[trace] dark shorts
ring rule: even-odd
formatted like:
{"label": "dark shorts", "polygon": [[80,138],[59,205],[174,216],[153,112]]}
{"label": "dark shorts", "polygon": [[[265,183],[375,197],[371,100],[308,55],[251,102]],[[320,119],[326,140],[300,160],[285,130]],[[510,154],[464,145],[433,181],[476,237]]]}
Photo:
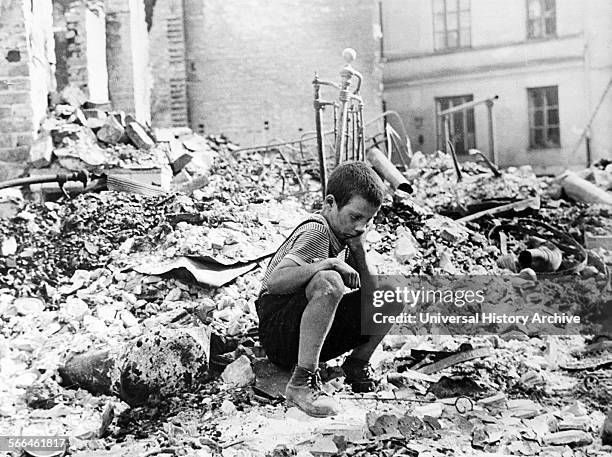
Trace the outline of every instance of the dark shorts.
{"label": "dark shorts", "polygon": [[[281,367],[292,368],[297,362],[301,319],[308,302],[304,291],[291,295],[265,295],[257,299],[256,307],[259,318],[259,328],[260,342],[270,360]],[[369,341],[369,335],[361,335],[361,300],[360,291],[354,291],[344,295],[338,306],[332,326],[323,345],[320,360],[325,361],[333,359],[358,346]]]}

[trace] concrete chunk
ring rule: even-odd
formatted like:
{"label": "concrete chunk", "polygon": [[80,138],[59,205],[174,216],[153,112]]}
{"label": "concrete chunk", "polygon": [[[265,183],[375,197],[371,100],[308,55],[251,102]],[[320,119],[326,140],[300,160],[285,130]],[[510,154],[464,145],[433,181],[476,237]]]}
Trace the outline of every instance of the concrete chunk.
{"label": "concrete chunk", "polygon": [[574,445],[578,446],[591,444],[594,441],[591,435],[583,431],[573,430],[566,430],[568,431],[563,431],[546,435],[543,438],[544,443],[548,445]]}
{"label": "concrete chunk", "polygon": [[125,131],[128,137],[133,144],[138,148],[147,150],[152,148],[155,144],[153,140],[147,133],[141,125],[136,122],[131,122],[127,124]]}
{"label": "concrete chunk", "polygon": [[101,141],[108,144],[116,144],[120,140],[124,133],[124,129],[116,118],[115,116],[108,116],[104,124],[97,133],[97,138]]}
{"label": "concrete chunk", "polygon": [[252,384],[255,380],[255,375],[251,366],[250,360],[244,355],[243,355],[237,359],[226,367],[221,376],[224,382],[236,387],[244,387]]}

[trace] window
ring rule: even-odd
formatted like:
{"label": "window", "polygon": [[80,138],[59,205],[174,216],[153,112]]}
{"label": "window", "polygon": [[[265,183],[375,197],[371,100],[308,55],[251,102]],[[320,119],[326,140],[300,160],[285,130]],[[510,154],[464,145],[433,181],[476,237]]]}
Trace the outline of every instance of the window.
{"label": "window", "polygon": [[536,149],[560,147],[559,109],[558,96],[558,86],[550,86],[548,87],[532,88],[528,90],[529,112],[530,140],[530,147]]}
{"label": "window", "polygon": [[538,38],[550,36],[554,36],[556,33],[556,15],[555,0],[527,0],[527,11],[528,19],[527,23],[528,35],[529,38]]}
{"label": "window", "polygon": [[[447,116],[449,121],[449,136],[457,154],[467,154],[469,149],[476,147],[475,140],[475,132],[474,109],[472,108],[466,110],[453,113]],[[465,95],[461,96],[438,98],[436,100],[438,114],[439,113],[452,107],[473,101],[473,95]],[[445,128],[442,117],[438,115],[438,148],[443,151],[446,150]]]}
{"label": "window", "polygon": [[470,7],[470,0],[433,0],[434,26],[435,50],[451,49],[471,46]]}

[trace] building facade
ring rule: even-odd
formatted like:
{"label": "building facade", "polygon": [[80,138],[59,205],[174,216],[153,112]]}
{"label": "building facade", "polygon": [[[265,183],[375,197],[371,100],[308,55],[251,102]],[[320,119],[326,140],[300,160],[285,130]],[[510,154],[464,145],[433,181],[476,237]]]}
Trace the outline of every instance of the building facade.
{"label": "building facade", "polygon": [[[276,0],[269,2],[210,0],[175,0],[165,1],[145,0],[152,10],[151,51],[153,80],[152,126],[179,125],[183,119],[178,112],[187,109],[189,127],[200,133],[223,133],[244,146],[264,145],[273,139],[295,140],[303,134],[314,130],[313,88],[311,84],[316,71],[320,78],[338,81],[343,63],[342,54],[343,48],[352,47],[358,54],[353,66],[365,76],[361,94],[364,99],[366,121],[381,113],[381,72],[379,66],[379,38],[375,24],[378,18],[377,2],[370,0],[315,0],[308,2],[297,0]],[[338,93],[326,88],[322,95],[329,100],[337,100]],[[178,16],[184,14],[182,29]],[[186,64],[179,64],[183,52]],[[175,74],[168,74],[171,67]]]}
{"label": "building facade", "polygon": [[[612,157],[612,90],[601,100],[612,75],[612,2],[603,0],[380,0],[383,36],[384,100],[386,108],[398,111],[403,119],[414,148],[429,152],[445,148],[445,130],[439,112],[464,103],[498,96],[493,105],[494,149],[497,163],[502,166],[532,165],[537,173],[557,173],[566,168],[581,168],[600,159]],[[487,106],[483,104],[449,115],[448,135],[458,153],[464,156],[471,147],[491,154]],[[598,104],[599,109],[588,132],[589,142],[580,139]]]}

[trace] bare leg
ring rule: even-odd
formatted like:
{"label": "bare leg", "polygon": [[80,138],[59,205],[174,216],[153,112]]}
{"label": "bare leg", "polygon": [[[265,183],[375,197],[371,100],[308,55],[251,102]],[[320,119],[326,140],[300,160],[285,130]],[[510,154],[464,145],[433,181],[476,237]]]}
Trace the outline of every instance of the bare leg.
{"label": "bare leg", "polygon": [[344,285],[339,273],[329,270],[323,270],[314,275],[306,288],[306,295],[308,303],[302,316],[300,327],[300,335],[298,357],[298,365],[311,371],[317,368],[322,347],[333,322],[338,304],[344,294]]}
{"label": "bare leg", "polygon": [[385,335],[371,335],[369,341],[353,349],[350,355],[354,358],[364,361],[369,361],[374,352],[383,339]]}

